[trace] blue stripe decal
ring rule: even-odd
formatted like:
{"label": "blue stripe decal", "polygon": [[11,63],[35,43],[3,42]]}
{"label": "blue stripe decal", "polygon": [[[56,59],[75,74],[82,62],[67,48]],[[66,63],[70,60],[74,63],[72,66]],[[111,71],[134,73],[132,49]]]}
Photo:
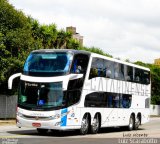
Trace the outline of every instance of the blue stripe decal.
{"label": "blue stripe decal", "polygon": [[[67,120],[67,115],[68,109],[66,108],[64,109],[62,109],[61,112],[61,117],[62,115],[61,120],[61,126],[66,126]],[[64,115],[66,116],[63,116]]]}

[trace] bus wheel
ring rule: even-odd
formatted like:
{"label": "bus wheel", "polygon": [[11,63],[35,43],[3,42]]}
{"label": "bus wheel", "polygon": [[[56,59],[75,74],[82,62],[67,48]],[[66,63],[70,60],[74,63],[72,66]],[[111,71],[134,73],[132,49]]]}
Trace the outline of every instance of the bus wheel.
{"label": "bus wheel", "polygon": [[93,122],[93,124],[91,126],[91,132],[92,134],[96,134],[98,132],[100,125],[99,117],[98,114],[94,117]]}
{"label": "bus wheel", "polygon": [[89,126],[89,122],[88,115],[85,115],[82,120],[81,125],[80,132],[83,136],[84,135],[88,133]]}
{"label": "bus wheel", "polygon": [[53,133],[57,133],[59,131],[57,130],[51,129],[52,134]]}
{"label": "bus wheel", "polygon": [[48,131],[48,129],[45,129],[37,128],[37,132],[40,134],[46,134]]}
{"label": "bus wheel", "polygon": [[137,116],[135,123],[134,129],[137,130],[139,128],[141,121],[140,123],[140,118],[141,117]]}
{"label": "bus wheel", "polygon": [[134,124],[134,117],[135,116],[131,115],[129,121],[128,129],[129,131],[133,130],[134,126],[135,122]]}

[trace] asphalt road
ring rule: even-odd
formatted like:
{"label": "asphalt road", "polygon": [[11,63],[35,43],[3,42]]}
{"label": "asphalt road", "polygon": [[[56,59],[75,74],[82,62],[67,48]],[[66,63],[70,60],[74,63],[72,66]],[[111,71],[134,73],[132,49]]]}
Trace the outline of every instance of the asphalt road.
{"label": "asphalt road", "polygon": [[73,131],[57,132],[59,131],[54,132],[50,132],[45,135],[39,135],[35,129],[27,128],[18,128],[14,125],[0,125],[0,143],[5,144],[29,144],[27,143],[34,144],[55,144],[53,143],[60,144],[90,144],[88,143],[97,144],[125,144],[130,143],[134,144],[143,143],[147,143],[151,144],[153,143],[160,144],[160,118],[152,118],[150,122],[146,124],[141,126],[138,131],[128,131],[123,128],[105,128],[101,129],[99,133],[94,135],[89,134],[83,136],[79,134],[79,131]]}

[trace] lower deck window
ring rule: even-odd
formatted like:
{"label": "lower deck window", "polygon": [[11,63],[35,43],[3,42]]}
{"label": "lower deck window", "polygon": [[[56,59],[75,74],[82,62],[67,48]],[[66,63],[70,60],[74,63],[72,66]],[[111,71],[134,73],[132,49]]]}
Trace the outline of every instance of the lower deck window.
{"label": "lower deck window", "polygon": [[131,105],[132,95],[125,94],[111,93],[107,92],[103,92],[99,93],[96,92],[86,95],[84,106],[85,104],[85,107],[96,107],[113,108],[129,108]]}

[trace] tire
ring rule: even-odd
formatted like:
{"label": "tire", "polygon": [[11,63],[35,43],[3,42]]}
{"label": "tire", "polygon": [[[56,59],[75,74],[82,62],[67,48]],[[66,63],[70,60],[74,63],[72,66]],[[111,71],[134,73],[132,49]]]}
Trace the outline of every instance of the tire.
{"label": "tire", "polygon": [[53,133],[57,133],[59,131],[57,130],[51,129],[52,134]]}
{"label": "tire", "polygon": [[99,130],[100,126],[100,120],[98,115],[95,115],[93,122],[93,124],[91,126],[91,132],[92,134],[96,134]]}
{"label": "tire", "polygon": [[46,134],[48,131],[48,129],[45,129],[37,128],[37,132],[40,134]]}
{"label": "tire", "polygon": [[135,116],[131,115],[129,121],[128,130],[131,131],[134,129],[135,123],[134,117]]}
{"label": "tire", "polygon": [[137,130],[139,127],[141,122],[140,121],[140,117],[138,115],[135,121],[134,129]]}
{"label": "tire", "polygon": [[82,120],[81,124],[80,133],[82,135],[84,135],[88,133],[89,126],[89,122],[88,115],[85,115]]}

